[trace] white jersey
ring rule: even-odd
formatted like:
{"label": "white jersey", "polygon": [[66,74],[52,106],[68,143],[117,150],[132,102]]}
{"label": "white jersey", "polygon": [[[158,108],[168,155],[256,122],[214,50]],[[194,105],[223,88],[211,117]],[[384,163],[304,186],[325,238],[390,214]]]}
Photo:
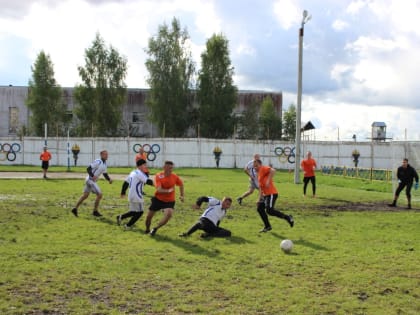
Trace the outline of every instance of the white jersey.
{"label": "white jersey", "polygon": [[[96,181],[99,177],[101,175],[104,173],[107,173],[107,167],[106,162],[105,162],[100,159],[95,159],[90,165],[93,175],[97,177]],[[94,180],[90,176],[89,174],[86,178],[86,181],[90,180]]]}
{"label": "white jersey", "polygon": [[134,169],[129,175],[126,180],[129,184],[129,189],[128,198],[129,202],[143,202],[143,198],[142,191],[143,193],[143,188],[148,178],[143,172],[138,169]]}
{"label": "white jersey", "polygon": [[248,171],[251,176],[250,180],[254,183],[255,187],[257,188],[259,187],[258,182],[258,175],[255,169],[254,168],[254,160],[252,160],[248,162],[245,167]]}
{"label": "white jersey", "polygon": [[204,212],[201,217],[206,218],[213,222],[217,226],[218,222],[222,220],[226,214],[226,209],[222,209],[222,203],[221,201],[217,199],[212,197],[207,197],[209,198],[208,207]]}

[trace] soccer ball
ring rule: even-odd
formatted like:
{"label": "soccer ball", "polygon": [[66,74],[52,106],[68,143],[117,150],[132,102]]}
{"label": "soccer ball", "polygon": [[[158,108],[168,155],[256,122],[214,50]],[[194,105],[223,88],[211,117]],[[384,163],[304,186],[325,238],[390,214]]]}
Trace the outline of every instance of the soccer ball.
{"label": "soccer ball", "polygon": [[283,252],[288,253],[290,253],[292,250],[293,246],[293,242],[290,240],[287,239],[282,241],[281,240],[280,247],[281,248]]}

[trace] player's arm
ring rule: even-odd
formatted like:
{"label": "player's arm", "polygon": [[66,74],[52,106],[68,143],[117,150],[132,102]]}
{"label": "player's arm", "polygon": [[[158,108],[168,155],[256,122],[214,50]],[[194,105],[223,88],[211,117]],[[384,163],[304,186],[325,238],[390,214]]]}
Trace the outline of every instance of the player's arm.
{"label": "player's arm", "polygon": [[158,186],[156,190],[159,193],[163,194],[167,194],[171,193],[174,189],[173,187],[167,189],[162,187],[163,186]]}
{"label": "player's arm", "polygon": [[94,176],[93,171],[91,164],[87,169],[86,168],[87,172],[91,178],[94,178],[95,174]]}
{"label": "player's arm", "polygon": [[273,178],[276,171],[274,168],[270,168],[269,173],[267,177],[266,184],[267,188],[269,186],[270,182]]}
{"label": "player's arm", "polygon": [[183,203],[184,199],[184,186],[183,184],[179,186],[180,195],[180,199]]}
{"label": "player's arm", "polygon": [[103,173],[104,178],[111,184],[112,183],[112,179],[109,177],[108,173]]}
{"label": "player's arm", "polygon": [[206,202],[207,203],[209,202],[210,198],[206,196],[202,196],[198,198],[197,199],[195,205],[192,206],[196,209],[200,209],[200,208],[202,204],[202,203]]}
{"label": "player's arm", "polygon": [[121,197],[124,197],[126,194],[126,190],[128,189],[129,185],[130,184],[126,181],[124,181],[122,185],[121,193]]}

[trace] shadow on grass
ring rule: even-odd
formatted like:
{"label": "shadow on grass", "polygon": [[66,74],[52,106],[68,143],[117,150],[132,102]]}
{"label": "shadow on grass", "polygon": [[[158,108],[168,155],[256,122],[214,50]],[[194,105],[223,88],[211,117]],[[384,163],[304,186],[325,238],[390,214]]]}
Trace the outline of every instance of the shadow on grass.
{"label": "shadow on grass", "polygon": [[188,251],[193,254],[201,255],[205,255],[209,257],[214,257],[218,255],[219,255],[220,251],[216,249],[214,250],[209,250],[202,247],[194,243],[191,243],[179,237],[174,238],[166,235],[161,235],[157,234],[153,236],[153,240],[154,239],[158,241],[164,241],[168,242],[185,250],[186,251]]}
{"label": "shadow on grass", "polygon": [[317,244],[311,242],[306,240],[300,239],[295,241],[294,240],[294,244],[304,246],[311,248],[315,250],[320,250],[329,251],[329,249],[327,247]]}

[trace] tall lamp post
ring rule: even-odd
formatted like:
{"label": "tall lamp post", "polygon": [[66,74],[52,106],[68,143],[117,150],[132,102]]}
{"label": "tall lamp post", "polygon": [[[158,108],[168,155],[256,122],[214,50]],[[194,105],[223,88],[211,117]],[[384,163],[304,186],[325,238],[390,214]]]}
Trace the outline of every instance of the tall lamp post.
{"label": "tall lamp post", "polygon": [[297,97],[296,120],[296,124],[295,147],[295,173],[294,171],[295,176],[294,180],[295,184],[300,184],[300,173],[299,175],[300,167],[300,161],[301,129],[301,109],[302,87],[302,58],[303,44],[304,28],[304,24],[311,19],[311,15],[308,15],[308,10],[303,10],[303,16],[300,29],[299,30],[299,50],[298,73],[298,90]]}

